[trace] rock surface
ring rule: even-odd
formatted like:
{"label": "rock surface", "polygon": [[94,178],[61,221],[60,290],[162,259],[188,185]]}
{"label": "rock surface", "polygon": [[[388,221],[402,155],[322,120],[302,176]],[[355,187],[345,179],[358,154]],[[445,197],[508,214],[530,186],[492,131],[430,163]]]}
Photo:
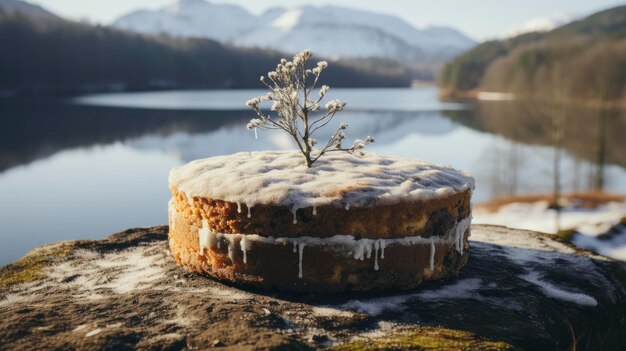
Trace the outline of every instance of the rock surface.
{"label": "rock surface", "polygon": [[622,350],[626,341],[626,271],[612,260],[583,251],[543,234],[491,226],[473,226],[470,259],[457,280],[427,284],[414,292],[398,294],[313,296],[305,295],[271,294],[228,286],[202,276],[186,273],[175,265],[167,249],[167,226],[122,231],[101,241],[73,241],[48,245],[36,249],[15,263],[0,268],[0,349],[126,349],[167,350],[224,348],[229,349],[416,349],[498,350],[515,349],[542,350]]}

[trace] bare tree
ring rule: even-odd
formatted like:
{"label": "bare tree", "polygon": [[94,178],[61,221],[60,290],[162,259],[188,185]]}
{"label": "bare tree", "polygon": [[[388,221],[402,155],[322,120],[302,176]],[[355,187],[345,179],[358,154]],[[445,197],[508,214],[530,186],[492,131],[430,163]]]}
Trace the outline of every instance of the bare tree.
{"label": "bare tree", "polygon": [[[269,72],[267,78],[261,75],[260,80],[271,90],[268,94],[248,100],[246,104],[256,112],[258,118],[252,119],[247,125],[248,129],[262,129],[282,129],[290,135],[302,153],[307,167],[311,167],[315,161],[328,152],[337,151],[342,151],[362,156],[362,148],[375,141],[370,135],[364,140],[357,139],[350,148],[341,147],[345,136],[344,130],[349,126],[342,122],[322,148],[315,148],[318,142],[312,137],[315,132],[329,123],[337,113],[344,109],[345,103],[339,100],[332,100],[325,105],[326,111],[321,111],[320,103],[330,88],[326,85],[322,85],[317,92],[314,92],[321,73],[329,64],[325,61],[319,61],[313,69],[307,69],[306,66],[313,53],[309,50],[305,50],[295,55],[292,61],[282,59],[274,71]],[[273,119],[270,114],[263,112],[259,106],[263,101],[272,101],[271,110],[277,114],[279,118]]]}

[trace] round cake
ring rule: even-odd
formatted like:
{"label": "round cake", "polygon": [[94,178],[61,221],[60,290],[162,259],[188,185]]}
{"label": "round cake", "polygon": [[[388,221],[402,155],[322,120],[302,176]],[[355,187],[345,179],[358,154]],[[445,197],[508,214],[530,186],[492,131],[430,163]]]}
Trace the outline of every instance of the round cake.
{"label": "round cake", "polygon": [[466,262],[471,218],[471,197],[474,186],[473,178],[465,172],[412,159],[369,154],[359,157],[343,152],[328,153],[310,168],[304,166],[302,153],[268,151],[236,154],[197,160],[171,170],[168,183],[173,196],[169,205],[169,241],[171,251],[177,263],[190,271],[204,273],[216,278],[266,289],[307,292],[332,292],[414,288],[425,280],[438,279],[456,275]]}

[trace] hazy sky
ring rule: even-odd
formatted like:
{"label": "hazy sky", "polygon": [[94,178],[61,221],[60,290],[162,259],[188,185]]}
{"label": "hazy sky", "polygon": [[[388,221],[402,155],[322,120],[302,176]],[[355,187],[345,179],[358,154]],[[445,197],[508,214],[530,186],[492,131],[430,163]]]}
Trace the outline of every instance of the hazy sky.
{"label": "hazy sky", "polygon": [[[494,37],[534,19],[546,17],[581,16],[603,9],[626,3],[626,1],[606,0],[428,0],[328,0],[212,0],[211,2],[238,4],[255,13],[260,13],[269,8],[278,6],[291,7],[306,4],[324,5],[330,4],[355,8],[396,15],[419,27],[431,24],[453,26],[476,40],[482,40]],[[124,14],[137,9],[155,9],[175,2],[178,0],[30,0],[62,16],[72,18],[107,24]]]}

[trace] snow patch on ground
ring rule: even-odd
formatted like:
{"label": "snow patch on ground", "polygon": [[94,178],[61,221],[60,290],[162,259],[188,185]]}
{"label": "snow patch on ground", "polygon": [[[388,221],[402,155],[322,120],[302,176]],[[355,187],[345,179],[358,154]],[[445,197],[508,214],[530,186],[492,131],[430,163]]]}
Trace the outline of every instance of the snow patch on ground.
{"label": "snow patch on ground", "polygon": [[341,310],[350,310],[366,314],[372,316],[377,316],[385,312],[400,311],[404,309],[404,304],[415,299],[424,300],[465,299],[484,299],[477,292],[481,288],[482,280],[475,278],[460,280],[453,284],[449,284],[438,289],[434,290],[428,290],[417,293],[368,299],[358,299],[352,300],[335,307]]}
{"label": "snow patch on ground", "polygon": [[314,316],[323,317],[350,317],[354,316],[354,313],[347,311],[334,308],[330,307],[313,307],[312,312]]}
{"label": "snow patch on ground", "polygon": [[546,296],[553,298],[586,306],[597,306],[597,300],[594,298],[586,294],[567,291],[552,284],[543,279],[539,273],[534,272],[533,272],[519,276],[523,279],[538,286]]}
{"label": "snow patch on ground", "polygon": [[391,333],[394,333],[398,331],[399,326],[398,324],[386,321],[379,321],[376,328],[372,329],[360,334],[354,338],[355,340],[364,339],[374,339],[383,337],[387,336]]}
{"label": "snow patch on ground", "polygon": [[238,300],[251,299],[252,296],[239,290],[221,287],[207,287],[207,291],[211,296],[213,298],[218,298],[232,300]]}
{"label": "snow patch on ground", "polygon": [[[620,224],[621,220],[626,217],[626,202],[608,202],[595,208],[584,208],[573,205],[567,205],[558,213],[553,209],[549,209],[547,200],[528,203],[512,203],[502,206],[496,212],[490,212],[485,209],[475,208],[473,212],[473,224],[490,224],[554,234],[564,230],[572,230],[576,232],[572,238],[573,244],[619,260],[626,261],[626,227]],[[609,238],[604,238],[609,234]]]}
{"label": "snow patch on ground", "polygon": [[417,296],[422,300],[460,299],[475,299],[479,300],[483,298],[478,294],[478,290],[482,287],[482,280],[477,278],[470,279],[458,280],[455,284],[450,284],[436,290],[428,290],[418,294]]}
{"label": "snow patch on ground", "polygon": [[3,297],[5,298],[0,300],[0,307],[8,305],[20,304],[28,300],[28,298],[22,295],[16,294],[8,294]]}
{"label": "snow patch on ground", "polygon": [[600,238],[579,234],[574,235],[572,239],[572,243],[577,246],[581,247],[618,260],[626,261],[626,226],[622,225],[619,225],[614,227],[609,231],[610,235],[608,238]]}
{"label": "snow patch on ground", "polygon": [[87,250],[77,250],[75,254],[76,260],[68,261],[52,267],[48,273],[49,277],[54,280],[66,283],[67,287],[77,288],[79,292],[84,294],[86,298],[93,299],[103,298],[111,292],[122,294],[135,290],[152,288],[160,281],[166,279],[165,273],[161,267],[166,255],[153,252],[149,249],[138,247],[138,248],[117,252],[102,254]]}
{"label": "snow patch on ground", "polygon": [[[171,260],[171,254],[160,245],[142,245],[124,250],[103,253],[84,249],[75,250],[71,259],[50,266],[44,271],[45,279],[17,285],[11,288],[9,293],[0,298],[0,306],[37,301],[42,294],[47,294],[51,289],[55,290],[62,289],[68,297],[84,300],[99,300],[141,290],[166,290],[197,294],[205,297],[222,300],[237,300],[252,299],[251,295],[243,291],[219,285],[215,286],[193,287],[184,279],[179,279],[172,285],[169,279],[173,276],[166,268]],[[182,319],[178,318],[174,322],[181,325]]]}

